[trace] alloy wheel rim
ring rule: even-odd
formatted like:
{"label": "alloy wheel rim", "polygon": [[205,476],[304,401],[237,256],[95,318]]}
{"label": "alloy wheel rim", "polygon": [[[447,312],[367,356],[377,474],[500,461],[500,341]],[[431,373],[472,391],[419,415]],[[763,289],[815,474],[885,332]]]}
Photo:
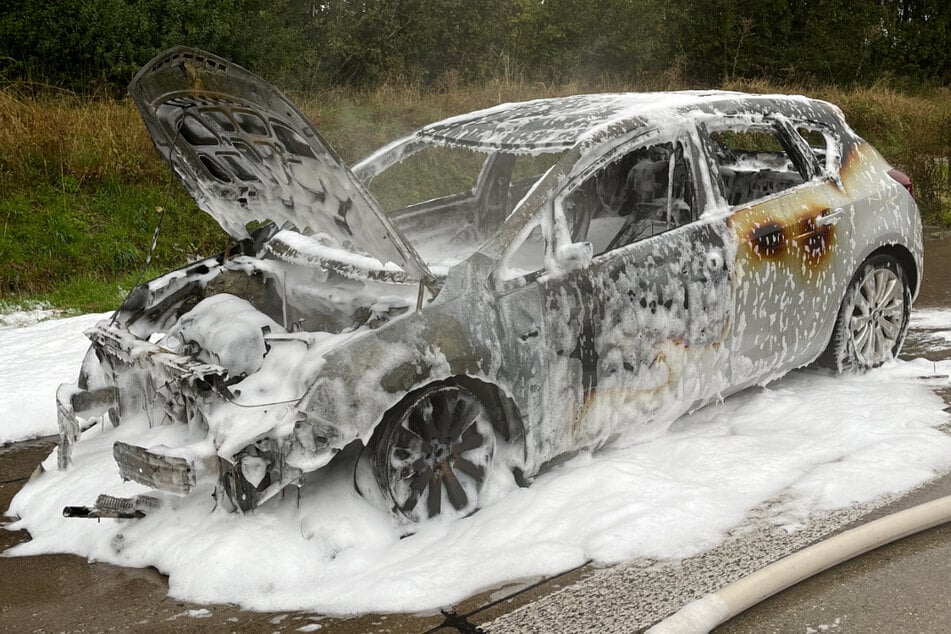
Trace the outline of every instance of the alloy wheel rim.
{"label": "alloy wheel rim", "polygon": [[853,301],[853,307],[849,322],[849,330],[853,349],[859,362],[868,367],[876,366],[890,359],[900,339],[903,323],[905,306],[903,285],[895,272],[886,268],[877,268],[868,273],[858,288]]}
{"label": "alloy wheel rim", "polygon": [[485,481],[494,450],[494,433],[483,415],[481,404],[472,396],[457,390],[447,389],[434,392],[407,412],[395,428],[385,456],[389,489],[397,510],[406,517],[416,520],[443,514],[464,515],[473,511]]}

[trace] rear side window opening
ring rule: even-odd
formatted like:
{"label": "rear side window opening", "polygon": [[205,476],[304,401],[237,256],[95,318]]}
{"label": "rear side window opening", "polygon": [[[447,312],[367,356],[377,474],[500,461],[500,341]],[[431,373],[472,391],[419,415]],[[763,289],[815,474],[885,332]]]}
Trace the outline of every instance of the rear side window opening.
{"label": "rear side window opening", "polygon": [[796,131],[806,142],[816,156],[825,174],[832,177],[837,174],[840,167],[841,152],[839,140],[831,130],[820,124],[804,123],[795,125]]}
{"label": "rear side window opening", "polygon": [[753,127],[739,124],[735,126],[716,126],[709,133],[718,174],[718,183],[725,200],[732,206],[743,205],[795,187],[805,182],[810,177],[807,168],[795,154],[786,149],[786,143],[777,129],[767,125]]}

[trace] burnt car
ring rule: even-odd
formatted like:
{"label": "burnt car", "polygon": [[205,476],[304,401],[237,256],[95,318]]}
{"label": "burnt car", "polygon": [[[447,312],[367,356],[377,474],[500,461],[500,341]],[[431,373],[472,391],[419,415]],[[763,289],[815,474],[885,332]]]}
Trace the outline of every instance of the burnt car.
{"label": "burnt car", "polygon": [[[921,222],[908,179],[848,127],[836,106],[806,97],[710,91],[584,95],[506,104],[428,125],[348,167],[301,112],[277,89],[223,58],[181,47],[160,55],[137,74],[129,89],[159,152],[196,201],[234,238],[234,247],[136,287],[115,315],[87,332],[92,343],[76,383],[61,386],[57,395],[60,429],[59,468],[69,469],[73,446],[89,428],[182,426],[181,445],[138,446],[128,430],[113,446],[121,477],[179,496],[214,490],[221,505],[247,512],[310,474],[352,459],[357,487],[407,521],[473,512],[492,469],[510,469],[523,485],[560,455],[604,445],[626,428],[662,429],[681,414],[818,360],[839,372],[872,368],[896,356],[902,344],[922,270]],[[66,509],[69,515],[140,517],[158,503],[152,495],[120,499],[101,496],[95,506]]]}

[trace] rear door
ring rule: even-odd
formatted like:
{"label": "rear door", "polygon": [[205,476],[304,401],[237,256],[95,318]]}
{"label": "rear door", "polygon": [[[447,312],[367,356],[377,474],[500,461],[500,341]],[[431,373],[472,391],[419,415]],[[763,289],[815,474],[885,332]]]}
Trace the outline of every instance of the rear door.
{"label": "rear door", "polygon": [[825,347],[839,302],[841,268],[838,264],[843,236],[848,236],[850,206],[830,175],[823,169],[812,150],[789,122],[781,118],[726,118],[708,120],[703,129],[715,183],[730,208],[728,223],[736,244],[736,308],[732,347],[734,383],[739,387],[778,375],[814,359]]}

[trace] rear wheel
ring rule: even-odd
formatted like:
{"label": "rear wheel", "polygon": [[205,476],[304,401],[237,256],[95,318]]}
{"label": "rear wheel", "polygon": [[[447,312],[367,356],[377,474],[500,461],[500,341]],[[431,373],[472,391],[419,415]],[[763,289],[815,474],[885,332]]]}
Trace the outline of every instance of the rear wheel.
{"label": "rear wheel", "polygon": [[849,284],[837,317],[832,339],[826,352],[828,363],[836,372],[863,371],[879,366],[898,355],[907,331],[911,307],[911,292],[906,274],[898,261],[887,255],[876,255],[865,261]]}
{"label": "rear wheel", "polygon": [[371,441],[369,454],[377,483],[391,510],[415,522],[438,516],[465,516],[476,510],[495,455],[496,443],[495,432],[480,402],[471,392],[455,385],[427,389],[381,426]]}

